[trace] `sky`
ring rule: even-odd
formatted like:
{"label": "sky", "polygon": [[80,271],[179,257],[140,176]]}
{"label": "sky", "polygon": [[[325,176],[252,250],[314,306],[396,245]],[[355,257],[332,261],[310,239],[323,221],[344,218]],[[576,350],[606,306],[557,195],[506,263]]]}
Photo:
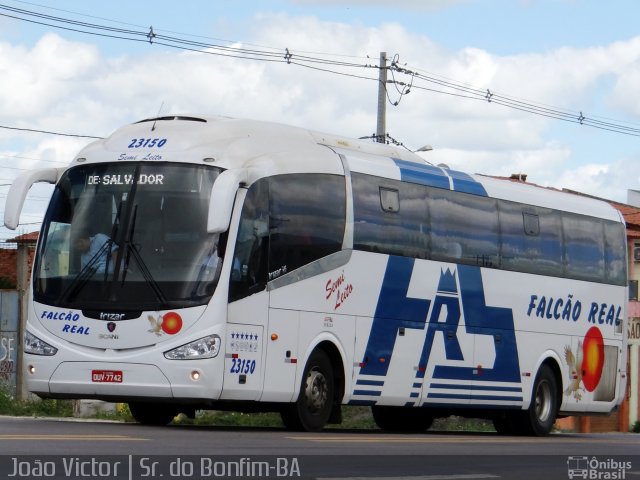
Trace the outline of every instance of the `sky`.
{"label": "sky", "polygon": [[[370,136],[376,131],[379,53],[385,51],[396,67],[389,75],[386,121],[388,135],[412,151],[429,144],[434,149],[420,154],[427,161],[467,172],[494,175],[528,174],[528,181],[545,186],[570,189],[625,203],[628,189],[640,189],[640,2],[633,0],[307,0],[166,0],[89,2],[77,0],[36,1],[0,0],[0,213],[10,184],[23,170],[66,165],[94,137],[106,137],[120,126],[162,113],[210,114],[277,122],[350,137]],[[53,187],[37,184],[28,195],[17,232],[0,227],[0,241],[38,229]]]}

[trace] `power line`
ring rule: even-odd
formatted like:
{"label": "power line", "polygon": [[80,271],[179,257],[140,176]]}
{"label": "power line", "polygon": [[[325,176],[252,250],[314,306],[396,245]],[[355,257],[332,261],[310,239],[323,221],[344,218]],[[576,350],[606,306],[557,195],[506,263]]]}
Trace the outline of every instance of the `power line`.
{"label": "power line", "polygon": [[[336,70],[347,68],[353,69],[388,68],[394,77],[386,83],[394,85],[400,97],[396,102],[392,101],[387,90],[387,98],[392,105],[397,106],[402,98],[414,89],[487,102],[535,115],[578,124],[625,135],[640,136],[640,128],[627,126],[618,122],[601,120],[597,117],[584,115],[582,111],[574,112],[493,92],[489,89],[482,89],[399,65],[399,56],[395,55],[390,67],[384,66],[333,60],[328,58],[329,54],[315,54],[320,56],[292,52],[289,48],[279,49],[270,47],[248,48],[190,40],[171,35],[163,34],[149,26],[149,31],[114,27],[55,16],[0,4],[0,9],[11,13],[0,13],[0,15],[18,20],[81,33],[123,40],[155,44],[177,49],[226,57],[257,61],[284,63],[315,70],[360,79],[377,81],[377,78]],[[65,134],[47,131],[0,126],[4,128],[67,136],[87,138],[102,138],[84,135]],[[395,73],[410,76],[409,83],[396,79]],[[431,85],[436,85],[441,88],[435,88]],[[136,26],[119,22],[128,26]],[[33,5],[28,2],[20,2]]]}
{"label": "power line", "polygon": [[12,158],[26,160],[30,160],[38,162],[42,162],[58,164],[66,164],[69,162],[67,161],[58,161],[39,158],[26,156],[22,155],[12,155],[0,153],[0,158],[7,158],[11,159]]}
{"label": "power line", "polygon": [[[146,26],[107,18],[78,12],[76,11],[62,9],[23,0],[11,0],[16,3],[33,6],[44,9],[66,13],[80,17],[91,18],[105,21],[109,23],[123,25],[145,29],[147,28]],[[163,29],[157,29],[154,31],[181,35],[193,38],[197,38],[217,41],[226,43],[230,45],[241,43],[254,47],[270,49],[276,51],[284,51],[285,48],[261,45],[252,43],[242,42],[238,40],[231,40],[208,36]],[[338,58],[357,58],[364,59],[365,57],[357,55],[350,55],[342,53],[334,53],[307,51],[299,51],[299,53],[318,55],[332,56]]]}
{"label": "power line", "polygon": [[103,137],[85,135],[64,133],[51,131],[27,128],[8,126],[4,125],[0,125],[0,128],[5,129],[11,130],[28,132],[46,134],[54,135],[58,136],[75,137],[79,138],[102,139]]}
{"label": "power line", "polygon": [[[117,39],[155,44],[192,51],[237,58],[285,63],[291,63],[291,58],[295,55],[287,48],[283,49],[268,48],[264,49],[237,47],[192,40],[159,33],[150,27],[148,31],[114,27],[70,19],[27,10],[0,4],[0,8],[11,13],[0,13],[0,15],[17,20],[28,22],[65,30]],[[346,66],[360,68],[366,67],[366,65],[350,62],[333,60],[317,56],[311,56],[302,52],[296,52],[295,57],[300,62],[321,63],[339,66]]]}
{"label": "power line", "polygon": [[[410,76],[412,82],[408,84],[394,79],[392,82],[408,88],[401,94],[406,95],[411,88],[482,101],[489,103],[493,103],[513,109],[540,116],[577,124],[630,136],[640,136],[640,127],[632,127],[609,121],[600,120],[596,117],[587,116],[581,112],[574,112],[529,101],[525,101],[509,96],[493,92],[489,88],[484,90],[454,81],[424,74],[398,65],[396,60],[388,68],[393,71]],[[424,83],[438,85],[446,90],[425,86]],[[425,82],[420,84],[415,82]]]}

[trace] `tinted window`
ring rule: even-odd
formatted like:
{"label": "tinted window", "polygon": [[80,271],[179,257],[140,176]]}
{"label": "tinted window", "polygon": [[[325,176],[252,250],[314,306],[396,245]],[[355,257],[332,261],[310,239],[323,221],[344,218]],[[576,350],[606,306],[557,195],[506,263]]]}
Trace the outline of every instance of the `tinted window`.
{"label": "tinted window", "polygon": [[346,195],[344,177],[334,175],[308,174],[274,176],[269,179],[270,203],[270,237],[269,280],[273,279],[330,254],[341,250],[345,230]]}
{"label": "tinted window", "polygon": [[618,285],[626,285],[627,281],[627,274],[626,269],[627,265],[626,250],[626,234],[624,225],[612,222],[604,222],[605,249],[605,254],[606,276],[607,280]]}
{"label": "tinted window", "polygon": [[432,189],[430,193],[429,212],[430,216],[431,254],[433,259],[497,268],[499,264],[498,250],[499,240],[498,220],[496,200],[490,198],[458,193],[444,190]]}
{"label": "tinted window", "polygon": [[427,187],[360,174],[352,174],[354,198],[354,249],[420,258],[428,258],[428,230]]}
{"label": "tinted window", "polygon": [[34,268],[34,294],[37,301],[62,307],[93,310],[117,307],[122,310],[157,310],[186,307],[207,304],[216,286],[217,234],[209,234],[206,229],[209,199],[212,187],[220,172],[217,168],[165,162],[122,162],[80,165],[67,170],[56,187],[43,225],[40,244]]}
{"label": "tinted window", "polygon": [[352,177],[354,197],[354,248],[365,251],[422,258],[544,275],[564,277],[622,285],[626,285],[626,251],[625,230],[622,224],[595,218],[481,196],[354,173]]}
{"label": "tinted window", "polygon": [[562,220],[564,236],[566,272],[567,276],[578,279],[596,281],[603,281],[605,277],[604,242],[603,222],[600,220],[568,213],[563,213]]}
{"label": "tinted window", "polygon": [[255,182],[248,190],[242,211],[235,249],[230,286],[230,301],[237,300],[264,289],[267,282],[307,264],[341,250],[345,231],[346,194],[344,177],[333,175],[311,174],[293,174],[270,177]]}
{"label": "tinted window", "polygon": [[258,181],[251,186],[247,193],[242,210],[233,258],[229,296],[231,301],[239,299],[265,289],[267,278],[267,264],[269,244],[269,229],[268,224],[269,220],[268,199],[268,181],[264,179]]}
{"label": "tinted window", "polygon": [[536,208],[511,202],[499,201],[499,212],[501,235],[501,267],[508,270],[528,272],[549,275],[561,276],[563,272],[562,255],[562,233],[560,216],[550,209]]}

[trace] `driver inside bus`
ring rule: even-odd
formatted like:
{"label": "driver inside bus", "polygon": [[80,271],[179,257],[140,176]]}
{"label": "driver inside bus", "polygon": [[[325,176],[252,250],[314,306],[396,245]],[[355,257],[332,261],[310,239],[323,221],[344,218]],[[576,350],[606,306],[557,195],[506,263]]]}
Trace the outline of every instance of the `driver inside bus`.
{"label": "driver inside bus", "polygon": [[112,273],[115,260],[117,255],[118,247],[108,236],[102,233],[97,233],[91,236],[88,230],[82,230],[76,238],[75,245],[76,249],[80,254],[81,268],[83,269],[89,265],[94,269],[94,273],[105,273],[108,263],[108,271]]}

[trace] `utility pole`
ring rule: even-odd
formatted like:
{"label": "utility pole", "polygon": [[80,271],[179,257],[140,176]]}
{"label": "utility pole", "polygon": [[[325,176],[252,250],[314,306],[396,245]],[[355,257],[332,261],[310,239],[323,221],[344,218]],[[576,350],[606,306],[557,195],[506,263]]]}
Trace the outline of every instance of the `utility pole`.
{"label": "utility pole", "polygon": [[386,107],[387,99],[386,101],[387,65],[387,56],[386,52],[380,52],[379,82],[378,95],[377,125],[376,134],[377,142],[381,143],[385,143],[386,131]]}

